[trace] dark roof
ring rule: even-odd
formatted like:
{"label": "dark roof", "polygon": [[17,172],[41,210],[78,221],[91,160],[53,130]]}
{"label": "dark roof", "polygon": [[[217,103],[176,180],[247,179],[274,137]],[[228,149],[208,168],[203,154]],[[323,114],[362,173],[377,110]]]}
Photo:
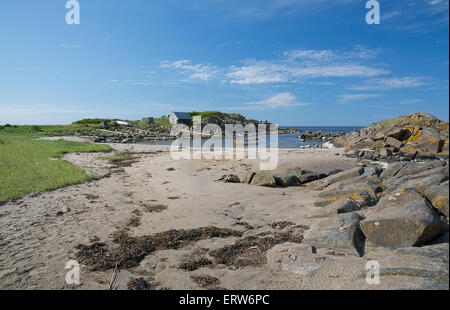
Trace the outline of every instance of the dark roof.
{"label": "dark roof", "polygon": [[190,117],[189,113],[185,112],[173,112],[178,119],[181,120],[191,120],[191,115]]}

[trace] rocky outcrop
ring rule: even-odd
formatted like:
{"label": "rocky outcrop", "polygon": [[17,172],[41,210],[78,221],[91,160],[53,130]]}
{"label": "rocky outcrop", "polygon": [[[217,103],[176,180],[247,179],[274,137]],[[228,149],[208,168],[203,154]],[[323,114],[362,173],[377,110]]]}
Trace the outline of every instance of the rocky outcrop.
{"label": "rocky outcrop", "polygon": [[[242,183],[254,185],[265,186],[271,186],[269,187],[278,186],[285,187],[296,186],[306,184],[316,180],[318,180],[326,177],[330,174],[320,174],[300,169],[293,171],[288,171],[288,173],[284,173],[267,171],[261,171],[257,172],[249,171],[242,175]],[[334,173],[333,171],[330,173]]]}
{"label": "rocky outcrop", "polygon": [[317,212],[308,216],[308,218],[318,218],[329,217],[338,214],[347,213],[351,212],[358,211],[361,209],[361,205],[356,202],[355,200],[351,199],[341,199],[343,200],[338,200],[322,208]]}
{"label": "rocky outcrop", "polygon": [[441,183],[441,185],[435,185],[431,186],[424,191],[425,195],[435,208],[445,215],[447,217],[449,217],[449,185],[447,181],[447,184]]}
{"label": "rocky outcrop", "polygon": [[133,128],[128,128],[126,129],[122,128],[118,128],[114,131],[109,127],[110,130],[102,130],[96,134],[95,143],[133,143],[147,141],[151,141],[172,140],[173,138],[168,132],[158,131],[152,131],[144,130]]}
{"label": "rocky outcrop", "polygon": [[445,224],[439,218],[437,214],[427,199],[418,192],[412,189],[399,191],[383,197],[366,219],[361,222],[361,228],[367,239],[367,245],[376,247],[380,246],[395,249],[402,247],[420,246],[433,239],[446,230]]}
{"label": "rocky outcrop", "polygon": [[303,142],[308,141],[332,141],[337,138],[340,137],[344,136],[346,134],[343,132],[335,133],[325,132],[320,130],[315,132],[309,131],[311,130],[306,130],[305,132],[301,134],[298,138]]}
{"label": "rocky outcrop", "polygon": [[276,185],[276,181],[271,172],[272,171],[260,171],[256,173],[255,174],[250,182],[251,185],[263,186],[270,187],[275,187]]}
{"label": "rocky outcrop", "polygon": [[299,179],[294,175],[278,173],[279,174],[274,174],[273,176],[276,182],[276,185],[284,187],[292,186],[296,186],[300,184]]}
{"label": "rocky outcrop", "polygon": [[[430,162],[394,162],[384,168],[374,165],[367,165],[336,173],[321,180],[310,183],[309,187],[318,191],[318,196],[324,199],[315,204],[318,210],[307,217],[312,218],[327,218],[320,222],[320,229],[310,233],[316,236],[322,236],[322,232],[329,230],[333,239],[336,235],[336,218],[340,215],[353,212],[365,217],[360,221],[359,225],[366,241],[364,246],[394,249],[424,245],[431,241],[439,243],[448,239],[448,161],[435,160]],[[336,249],[342,245],[342,251],[348,250],[348,244],[328,242],[316,242],[316,247]]]}
{"label": "rocky outcrop", "polygon": [[278,134],[281,135],[288,134],[292,134],[299,133],[300,131],[299,129],[293,128],[278,128]]}
{"label": "rocky outcrop", "polygon": [[341,250],[342,251],[363,256],[364,252],[364,244],[365,238],[360,228],[359,224],[363,217],[354,212],[349,213],[339,214],[323,220],[311,228],[304,236],[303,242],[313,247],[333,249]]}
{"label": "rocky outcrop", "polygon": [[361,157],[366,157],[389,159],[395,157],[414,158],[417,156],[449,156],[449,124],[436,118],[432,115],[427,113],[415,113],[413,114],[379,122],[358,131],[354,131],[343,136],[335,139],[333,143],[337,146],[344,147],[350,150],[358,150],[365,149],[362,153],[355,153]]}

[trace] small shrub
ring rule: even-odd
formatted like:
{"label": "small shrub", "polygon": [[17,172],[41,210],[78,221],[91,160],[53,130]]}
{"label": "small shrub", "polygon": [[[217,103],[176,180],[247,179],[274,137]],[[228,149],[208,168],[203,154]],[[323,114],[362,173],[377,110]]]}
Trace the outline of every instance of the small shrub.
{"label": "small shrub", "polygon": [[94,119],[84,119],[77,121],[76,121],[71,124],[76,124],[80,125],[87,124],[96,124],[98,125],[103,121],[108,119],[102,119],[96,118]]}

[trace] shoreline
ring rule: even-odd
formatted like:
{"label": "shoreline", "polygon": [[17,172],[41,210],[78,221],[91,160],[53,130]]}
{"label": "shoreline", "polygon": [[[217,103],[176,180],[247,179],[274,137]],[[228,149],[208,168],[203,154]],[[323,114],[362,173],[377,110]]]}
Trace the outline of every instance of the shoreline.
{"label": "shoreline", "polygon": [[[443,282],[427,277],[412,277],[407,274],[383,277],[381,284],[375,287],[368,285],[363,277],[367,256],[363,257],[344,251],[321,248],[314,254],[308,244],[301,242],[308,231],[316,229],[329,209],[322,195],[323,191],[315,189],[323,180],[299,186],[273,187],[217,182],[224,174],[244,175],[249,171],[258,171],[257,160],[172,160],[168,146],[112,143],[113,155],[128,154],[131,159],[115,164],[99,159],[107,153],[67,153],[63,158],[76,166],[86,169],[97,169],[110,172],[97,180],[30,195],[3,204],[0,219],[0,289],[85,289],[108,290],[111,284],[111,261],[106,257],[97,261],[97,246],[104,254],[121,249],[114,239],[118,234],[136,246],[137,252],[146,240],[160,244],[159,248],[136,260],[131,255],[128,267],[118,268],[113,289],[126,289],[133,279],[143,278],[155,289],[202,289],[195,279],[207,276],[216,279],[219,288],[244,290],[255,289],[296,289],[300,290],[321,289],[420,289],[437,288],[448,289]],[[278,149],[279,157],[278,174],[302,169],[318,173],[328,173],[336,169],[343,170],[343,176],[363,165],[355,158],[345,157],[343,149]],[[421,255],[400,253],[381,248],[367,248],[368,255],[394,271],[418,265],[435,266],[435,260]],[[81,263],[81,286],[65,284],[65,262],[74,259]],[[242,258],[232,258],[234,246],[243,246]],[[182,246],[169,247],[175,236],[183,242]],[[367,172],[377,170],[367,161]],[[442,275],[441,269],[432,270],[431,275]],[[266,248],[265,242],[282,238]],[[91,267],[93,262],[98,263],[99,269]],[[359,213],[366,214],[371,209],[363,209]],[[190,240],[191,236],[203,236],[206,232],[206,236]]]}

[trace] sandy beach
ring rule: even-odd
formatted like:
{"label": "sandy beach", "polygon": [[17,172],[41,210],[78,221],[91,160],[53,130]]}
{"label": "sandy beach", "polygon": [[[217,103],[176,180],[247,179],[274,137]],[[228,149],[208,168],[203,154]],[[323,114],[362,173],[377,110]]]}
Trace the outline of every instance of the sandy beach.
{"label": "sandy beach", "polygon": [[[320,220],[308,216],[316,211],[317,192],[306,186],[270,188],[240,184],[216,182],[223,174],[242,175],[250,169],[257,169],[257,162],[248,160],[236,161],[172,160],[167,147],[160,146],[111,144],[117,153],[131,154],[134,158],[130,163],[116,166],[98,159],[102,154],[85,153],[64,155],[66,160],[100,176],[98,180],[25,197],[3,205],[0,220],[0,289],[126,289],[130,279],[144,278],[156,289],[199,289],[203,288],[238,289],[388,289],[436,287],[436,280],[428,278],[413,278],[400,275],[383,278],[381,285],[369,286],[365,281],[365,264],[370,259],[379,259],[387,264],[417,264],[427,259],[422,256],[393,254],[388,249],[375,250],[364,257],[322,249],[313,254],[308,246],[289,241]],[[232,234],[222,237],[201,236],[174,248],[158,248],[129,268],[93,268],[81,261],[81,285],[69,285],[65,284],[66,261],[79,258],[80,246],[100,242],[110,247],[115,247],[114,235],[124,231],[135,239],[160,233],[161,238],[170,230],[185,230],[191,233],[209,227],[232,230]],[[338,168],[344,170],[357,166],[356,160],[345,157],[342,149],[319,149],[289,150],[279,150],[279,171],[299,167],[320,173]],[[201,264],[202,260],[209,260],[211,254],[232,253],[232,248],[227,248],[251,237],[258,238],[265,235],[290,236],[283,242],[267,247],[256,245],[247,249],[245,263],[212,263]]]}

